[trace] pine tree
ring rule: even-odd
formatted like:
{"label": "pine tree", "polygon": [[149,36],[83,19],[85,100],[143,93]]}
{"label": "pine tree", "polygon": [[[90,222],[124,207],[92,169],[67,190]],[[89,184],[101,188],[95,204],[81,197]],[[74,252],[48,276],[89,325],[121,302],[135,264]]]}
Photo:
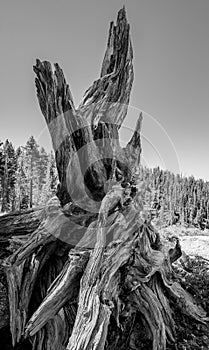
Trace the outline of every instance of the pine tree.
{"label": "pine tree", "polygon": [[29,207],[31,208],[38,202],[39,194],[39,175],[38,168],[40,157],[38,147],[39,149],[39,146],[33,136],[31,136],[27,142],[24,148],[26,152],[25,153],[25,170],[28,181],[29,202]]}
{"label": "pine tree", "polygon": [[3,189],[2,185],[2,181],[4,174],[4,158],[3,149],[2,145],[3,147],[3,142],[0,141],[0,204],[2,201],[2,191]]}
{"label": "pine tree", "polygon": [[39,154],[38,171],[39,189],[39,194],[41,194],[42,189],[46,181],[47,169],[49,161],[49,156],[43,147],[41,147]]}
{"label": "pine tree", "polygon": [[55,162],[55,159],[52,152],[51,152],[49,156],[45,181],[44,185],[43,185],[41,194],[40,199],[40,204],[44,204],[51,198],[56,194],[56,192],[58,180]]}
{"label": "pine tree", "polygon": [[56,165],[55,158],[53,152],[51,151],[49,156],[50,168],[50,183],[52,194],[55,195],[57,190],[58,180],[58,175]]}
{"label": "pine tree", "polygon": [[15,151],[13,146],[12,143],[7,140],[6,139],[3,149],[3,156],[2,161],[3,163],[1,180],[2,194],[2,201],[1,210],[2,212],[6,212],[10,210],[14,210],[15,202],[15,193],[16,173],[17,163],[16,158]]}
{"label": "pine tree", "polygon": [[25,152],[24,148],[18,147],[16,151],[17,163],[16,178],[15,191],[16,195],[15,208],[16,210],[27,209],[29,205],[29,199],[28,184],[28,180],[26,175],[25,162]]}

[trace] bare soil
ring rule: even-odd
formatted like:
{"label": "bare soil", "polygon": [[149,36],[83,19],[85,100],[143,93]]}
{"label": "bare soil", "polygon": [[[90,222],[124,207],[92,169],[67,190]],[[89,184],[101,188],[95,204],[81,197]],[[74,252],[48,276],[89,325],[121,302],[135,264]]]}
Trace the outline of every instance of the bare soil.
{"label": "bare soil", "polygon": [[173,225],[165,228],[158,229],[164,237],[165,236],[175,236],[179,237],[182,249],[187,255],[192,256],[199,256],[209,260],[209,230],[205,230],[203,231],[199,229],[195,228],[188,228],[181,226],[177,226]]}

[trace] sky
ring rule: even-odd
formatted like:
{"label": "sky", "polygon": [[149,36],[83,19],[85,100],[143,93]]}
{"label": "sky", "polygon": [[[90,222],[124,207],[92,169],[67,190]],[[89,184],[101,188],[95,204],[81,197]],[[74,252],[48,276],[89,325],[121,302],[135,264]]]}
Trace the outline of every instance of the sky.
{"label": "sky", "polygon": [[15,146],[24,145],[30,135],[34,136],[40,144],[49,149],[51,145],[50,138],[36,97],[33,68],[36,58],[60,64],[71,89],[76,106],[86,89],[98,78],[105,49],[110,20],[115,20],[119,9],[125,4],[128,20],[131,26],[131,35],[134,54],[134,80],[128,116],[121,132],[121,143],[125,144],[131,134],[140,111],[143,110],[142,143],[143,148],[142,163],[148,166],[160,166],[179,173],[209,180],[209,140],[208,136],[209,128],[209,0],[203,0],[93,0],[36,0],[0,0],[0,41],[1,45],[0,68],[0,140],[10,139]]}

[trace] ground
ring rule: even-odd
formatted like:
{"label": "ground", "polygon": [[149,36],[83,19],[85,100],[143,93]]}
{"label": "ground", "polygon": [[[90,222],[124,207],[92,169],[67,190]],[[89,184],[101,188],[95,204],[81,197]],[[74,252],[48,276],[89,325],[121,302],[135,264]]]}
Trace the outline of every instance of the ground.
{"label": "ground", "polygon": [[186,228],[186,227],[174,225],[165,228],[157,229],[164,235],[172,235],[177,236],[179,237],[182,249],[187,255],[192,256],[201,256],[209,260],[209,231],[208,229],[203,231],[199,229],[191,227]]}

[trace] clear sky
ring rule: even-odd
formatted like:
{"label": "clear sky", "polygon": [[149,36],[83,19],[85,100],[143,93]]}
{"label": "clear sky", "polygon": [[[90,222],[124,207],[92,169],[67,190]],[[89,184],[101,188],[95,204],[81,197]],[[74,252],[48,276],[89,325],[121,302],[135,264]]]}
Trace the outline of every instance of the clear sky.
{"label": "clear sky", "polygon": [[58,62],[63,69],[72,91],[76,105],[78,104],[84,92],[99,75],[102,60],[106,44],[110,20],[115,20],[117,12],[124,3],[125,5],[130,26],[134,53],[134,67],[135,77],[132,92],[130,112],[122,134],[123,141],[127,139],[128,130],[133,128],[138,114],[138,110],[146,111],[143,126],[143,162],[149,166],[157,165],[157,158],[161,159],[159,164],[172,170],[179,171],[184,175],[192,175],[209,180],[209,115],[209,0],[203,0],[88,0],[36,0],[1,0],[0,19],[0,41],[1,45],[0,68],[0,139],[4,141],[8,137],[16,146],[23,145],[32,133],[41,145],[48,147],[49,137],[37,102],[34,83],[34,74],[32,68],[36,58],[53,62]]}

